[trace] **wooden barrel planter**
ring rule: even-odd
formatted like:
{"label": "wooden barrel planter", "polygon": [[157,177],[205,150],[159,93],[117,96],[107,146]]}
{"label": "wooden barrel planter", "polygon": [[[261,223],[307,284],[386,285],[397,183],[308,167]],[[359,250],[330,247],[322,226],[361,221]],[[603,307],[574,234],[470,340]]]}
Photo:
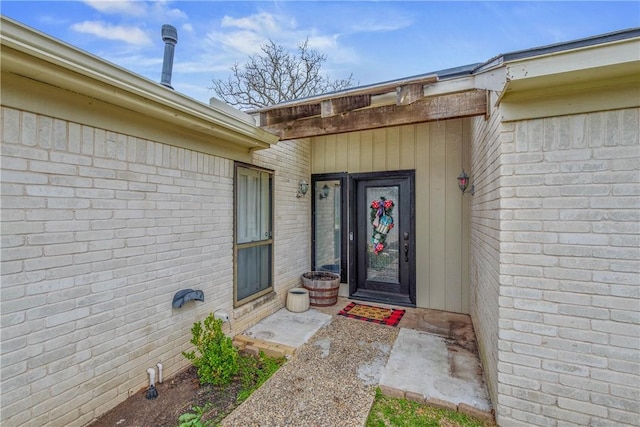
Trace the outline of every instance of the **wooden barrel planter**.
{"label": "wooden barrel planter", "polygon": [[302,286],[309,291],[309,302],[311,306],[323,307],[335,305],[337,302],[340,284],[340,277],[338,274],[321,271],[313,271],[302,274]]}

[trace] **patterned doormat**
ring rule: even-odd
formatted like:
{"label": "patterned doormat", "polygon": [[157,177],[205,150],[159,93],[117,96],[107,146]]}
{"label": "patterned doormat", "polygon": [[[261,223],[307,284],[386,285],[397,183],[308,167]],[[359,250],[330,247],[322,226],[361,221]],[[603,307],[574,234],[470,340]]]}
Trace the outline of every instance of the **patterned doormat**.
{"label": "patterned doormat", "polygon": [[398,309],[391,309],[378,307],[351,302],[342,310],[338,314],[347,317],[390,326],[396,326],[407,311]]}

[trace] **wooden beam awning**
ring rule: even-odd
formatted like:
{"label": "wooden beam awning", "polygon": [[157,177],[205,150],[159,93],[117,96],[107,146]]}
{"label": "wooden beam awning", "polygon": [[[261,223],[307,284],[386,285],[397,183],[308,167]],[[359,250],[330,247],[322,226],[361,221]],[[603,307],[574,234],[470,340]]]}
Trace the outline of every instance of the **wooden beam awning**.
{"label": "wooden beam awning", "polygon": [[316,104],[276,107],[260,111],[262,128],[278,136],[282,140],[286,140],[403,125],[440,120],[486,115],[488,99],[486,90],[475,90],[427,97],[423,95],[423,82],[414,82],[396,87],[396,104],[372,106],[371,101],[372,94],[355,94],[327,99],[320,99]]}

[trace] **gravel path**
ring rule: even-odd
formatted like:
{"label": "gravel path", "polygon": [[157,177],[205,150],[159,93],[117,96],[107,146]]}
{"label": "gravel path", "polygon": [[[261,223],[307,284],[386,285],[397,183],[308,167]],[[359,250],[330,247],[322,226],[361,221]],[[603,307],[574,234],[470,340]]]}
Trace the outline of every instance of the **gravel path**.
{"label": "gravel path", "polygon": [[277,371],[272,377],[222,422],[222,426],[262,427],[277,426],[364,426],[383,370],[398,332],[397,328],[336,316],[330,323],[321,329],[305,344],[298,349],[294,358]]}

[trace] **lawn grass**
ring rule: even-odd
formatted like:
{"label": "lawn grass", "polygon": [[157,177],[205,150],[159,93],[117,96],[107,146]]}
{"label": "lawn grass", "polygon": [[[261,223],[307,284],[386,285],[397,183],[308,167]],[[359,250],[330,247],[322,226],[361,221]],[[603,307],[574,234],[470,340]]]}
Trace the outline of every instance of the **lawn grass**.
{"label": "lawn grass", "polygon": [[374,403],[370,412],[365,427],[484,427],[495,426],[494,423],[481,421],[465,414],[444,409],[440,409],[425,405],[402,399],[393,398],[385,396],[377,389]]}

